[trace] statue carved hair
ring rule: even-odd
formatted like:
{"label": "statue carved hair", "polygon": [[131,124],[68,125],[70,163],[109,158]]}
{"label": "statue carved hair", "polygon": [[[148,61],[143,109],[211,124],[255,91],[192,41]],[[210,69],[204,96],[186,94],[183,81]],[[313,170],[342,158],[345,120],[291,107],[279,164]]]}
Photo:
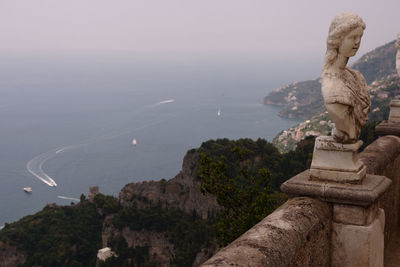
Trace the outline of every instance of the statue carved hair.
{"label": "statue carved hair", "polygon": [[356,13],[346,12],[335,16],[330,26],[327,41],[327,49],[325,57],[325,60],[323,68],[324,72],[328,68],[336,61],[338,55],[338,51],[339,47],[343,41],[344,37],[350,32],[358,27],[367,28],[364,22]]}

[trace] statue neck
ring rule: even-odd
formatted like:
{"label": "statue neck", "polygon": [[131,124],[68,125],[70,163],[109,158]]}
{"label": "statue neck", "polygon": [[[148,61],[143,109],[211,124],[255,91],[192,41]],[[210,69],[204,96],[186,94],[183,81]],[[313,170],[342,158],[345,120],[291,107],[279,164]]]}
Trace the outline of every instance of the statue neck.
{"label": "statue neck", "polygon": [[340,72],[344,70],[348,62],[349,58],[350,57],[346,57],[340,54],[339,54],[335,62],[331,67],[331,68],[333,72]]}

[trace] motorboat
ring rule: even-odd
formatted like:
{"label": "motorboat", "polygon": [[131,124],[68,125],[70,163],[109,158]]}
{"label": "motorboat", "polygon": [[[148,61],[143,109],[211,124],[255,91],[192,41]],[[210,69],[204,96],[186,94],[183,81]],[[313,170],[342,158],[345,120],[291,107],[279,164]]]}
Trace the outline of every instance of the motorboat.
{"label": "motorboat", "polygon": [[32,188],[30,187],[26,187],[22,189],[27,193],[31,194],[32,192]]}

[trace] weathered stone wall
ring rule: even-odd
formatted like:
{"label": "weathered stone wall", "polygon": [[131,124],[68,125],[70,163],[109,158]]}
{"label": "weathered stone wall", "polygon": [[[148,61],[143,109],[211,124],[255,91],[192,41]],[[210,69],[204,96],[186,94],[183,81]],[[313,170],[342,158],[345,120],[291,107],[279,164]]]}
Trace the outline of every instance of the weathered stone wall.
{"label": "weathered stone wall", "polygon": [[[288,201],[274,212],[229,245],[222,249],[202,266],[330,266],[331,256],[330,242],[332,233],[332,207],[328,204],[308,197],[297,197]],[[367,173],[389,177],[392,182],[390,189],[379,199],[379,206],[385,210],[385,244],[389,243],[399,227],[400,216],[400,138],[395,136],[383,136],[367,147],[359,156],[367,167]]]}
{"label": "weathered stone wall", "polygon": [[391,180],[392,184],[388,191],[383,195],[379,202],[379,206],[385,211],[385,245],[391,241],[390,238],[394,236],[399,226],[399,222],[400,188],[400,137],[388,135],[379,138],[365,149],[362,153],[359,154],[359,157],[367,167],[367,173],[372,174],[385,176]]}
{"label": "weathered stone wall", "polygon": [[298,197],[290,200],[229,245],[221,250],[201,266],[329,266],[330,262],[330,245],[331,233],[332,213],[330,205],[320,201],[305,197]]}

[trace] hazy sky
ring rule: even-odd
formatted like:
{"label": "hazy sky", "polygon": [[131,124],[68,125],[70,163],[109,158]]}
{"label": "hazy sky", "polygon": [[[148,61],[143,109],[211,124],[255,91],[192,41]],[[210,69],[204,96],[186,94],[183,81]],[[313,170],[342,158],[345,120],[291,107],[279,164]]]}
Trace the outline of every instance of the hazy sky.
{"label": "hazy sky", "polygon": [[347,11],[356,12],[363,18],[367,25],[360,51],[362,53],[394,39],[400,28],[400,0],[359,0],[355,1],[347,0],[326,1],[322,0],[208,0],[41,0],[0,0],[0,53],[45,51],[97,51],[116,50],[136,52],[179,53],[193,53],[202,54],[206,53],[278,54],[309,54],[325,52],[325,41],[330,22],[335,14]]}

